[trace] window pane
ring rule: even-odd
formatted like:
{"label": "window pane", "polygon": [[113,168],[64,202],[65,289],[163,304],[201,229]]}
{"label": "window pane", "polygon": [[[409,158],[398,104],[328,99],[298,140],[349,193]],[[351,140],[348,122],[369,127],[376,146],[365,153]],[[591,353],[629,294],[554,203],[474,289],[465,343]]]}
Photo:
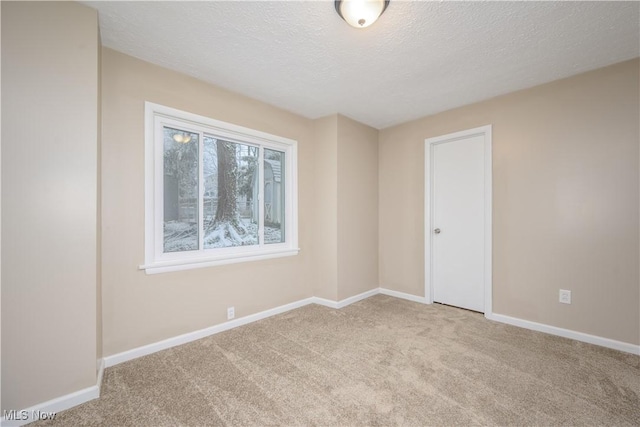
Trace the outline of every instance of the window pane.
{"label": "window pane", "polygon": [[199,135],[186,131],[164,127],[163,135],[164,139],[164,253],[194,250],[198,250],[198,187]]}
{"label": "window pane", "polygon": [[257,203],[258,175],[257,171],[258,147],[235,143],[218,139],[205,135],[204,140],[204,183],[205,187],[204,204],[204,249],[252,245],[258,245],[258,226]]}
{"label": "window pane", "polygon": [[265,244],[280,243],[285,241],[285,214],[285,194],[284,190],[285,186],[285,169],[284,165],[285,157],[285,153],[268,149],[264,149],[264,240]]}

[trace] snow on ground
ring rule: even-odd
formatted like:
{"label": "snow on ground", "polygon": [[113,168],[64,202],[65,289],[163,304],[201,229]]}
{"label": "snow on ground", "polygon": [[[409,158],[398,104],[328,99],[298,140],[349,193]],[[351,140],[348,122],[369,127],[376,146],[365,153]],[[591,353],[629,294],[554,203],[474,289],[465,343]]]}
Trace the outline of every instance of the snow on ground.
{"label": "snow on ground", "polygon": [[241,220],[240,226],[236,227],[230,223],[218,223],[213,229],[207,230],[204,239],[204,248],[206,249],[226,247],[245,246],[256,245],[258,241],[257,229],[255,232],[248,227]]}
{"label": "snow on ground", "polygon": [[[267,226],[265,226],[264,231],[264,238],[265,244],[276,243],[282,243],[281,230],[278,228]],[[252,230],[257,237],[257,224],[249,222],[245,224],[245,228]]]}
{"label": "snow on ground", "polygon": [[[208,230],[204,238],[204,249],[240,246],[256,245],[258,242],[258,226],[249,219],[241,219],[242,227],[235,228],[229,224],[218,224],[213,230]],[[198,246],[198,239],[197,224],[172,221],[164,223],[164,252],[176,252],[193,250],[197,250]],[[282,240],[282,234],[280,228],[265,226],[264,238],[265,244],[274,243],[280,243]]]}
{"label": "snow on ground", "polygon": [[170,221],[164,223],[164,252],[176,252],[193,250],[197,250],[198,244],[197,224],[193,224],[175,221]]}

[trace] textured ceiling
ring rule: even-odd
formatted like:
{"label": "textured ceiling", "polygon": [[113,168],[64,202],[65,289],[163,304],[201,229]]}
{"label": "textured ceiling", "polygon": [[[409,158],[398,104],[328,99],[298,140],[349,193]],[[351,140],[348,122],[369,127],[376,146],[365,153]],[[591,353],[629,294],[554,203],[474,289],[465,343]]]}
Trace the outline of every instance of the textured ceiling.
{"label": "textured ceiling", "polygon": [[383,128],[420,117],[636,57],[640,54],[640,2],[416,2],[392,0],[387,10],[373,26],[359,30],[348,26],[335,12],[333,2],[317,1],[135,2],[131,1],[83,2],[98,10],[103,45],[311,118],[340,113],[377,128]]}

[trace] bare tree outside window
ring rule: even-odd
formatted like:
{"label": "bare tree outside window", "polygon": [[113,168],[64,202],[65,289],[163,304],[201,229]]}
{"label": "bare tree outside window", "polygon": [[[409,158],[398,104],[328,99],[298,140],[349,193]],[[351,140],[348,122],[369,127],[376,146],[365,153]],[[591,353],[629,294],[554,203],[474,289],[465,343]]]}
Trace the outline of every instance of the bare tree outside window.
{"label": "bare tree outside window", "polygon": [[296,191],[297,141],[152,103],[145,102],[145,264],[141,267],[151,274],[231,263],[296,255],[299,251],[297,233],[297,196]]}
{"label": "bare tree outside window", "polygon": [[[259,221],[259,193],[258,172],[259,147],[227,141],[204,134],[203,142],[203,184],[198,181],[199,135],[182,130],[164,127],[164,252],[175,252],[197,250],[199,235],[198,223],[199,202],[203,204],[203,249],[256,245],[259,241],[258,225]],[[284,152],[264,148],[264,186],[262,190],[264,223],[264,244],[285,242],[284,196],[285,175],[284,170]],[[204,185],[204,197],[199,201],[199,185]]]}
{"label": "bare tree outside window", "polygon": [[[254,202],[252,198],[254,193],[253,187],[257,185],[257,172],[256,167],[258,156],[258,148],[252,146],[225,141],[205,136],[204,140],[205,152],[210,152],[210,169],[216,169],[216,179],[207,180],[205,184],[205,193],[213,196],[214,201],[211,205],[211,214],[215,206],[215,215],[205,216],[205,232],[204,249],[214,248],[253,245],[258,244],[258,229],[257,222],[246,212],[251,212],[251,206]],[[207,168],[207,159],[205,159],[205,168]]]}

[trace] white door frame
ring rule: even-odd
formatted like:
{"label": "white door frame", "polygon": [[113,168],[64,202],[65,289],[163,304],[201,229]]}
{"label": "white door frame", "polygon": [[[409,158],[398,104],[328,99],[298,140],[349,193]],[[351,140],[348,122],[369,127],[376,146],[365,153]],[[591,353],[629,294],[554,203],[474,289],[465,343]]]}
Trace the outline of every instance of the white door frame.
{"label": "white door frame", "polygon": [[427,304],[433,303],[432,255],[433,251],[432,232],[434,226],[432,222],[433,214],[433,207],[431,201],[431,197],[433,193],[433,181],[432,177],[433,169],[433,149],[435,145],[473,136],[484,136],[485,172],[484,182],[485,194],[485,222],[484,226],[485,236],[484,285],[484,313],[487,318],[492,312],[492,124],[471,129],[440,136],[425,139],[425,204],[424,208],[425,216],[425,299]]}

